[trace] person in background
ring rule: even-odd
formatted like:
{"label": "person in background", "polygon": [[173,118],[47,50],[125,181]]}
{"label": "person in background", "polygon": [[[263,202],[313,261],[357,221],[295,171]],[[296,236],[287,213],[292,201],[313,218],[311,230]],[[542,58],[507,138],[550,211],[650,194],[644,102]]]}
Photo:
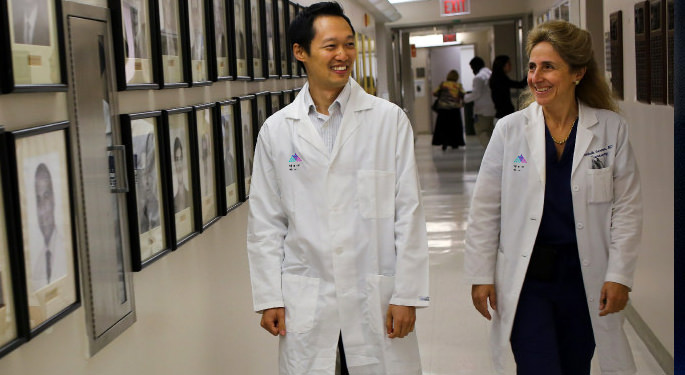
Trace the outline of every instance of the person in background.
{"label": "person in background", "polygon": [[474,116],[474,128],[480,142],[483,147],[487,147],[494,128],[494,121],[495,109],[489,85],[489,80],[492,73],[485,65],[484,61],[479,57],[474,57],[469,63],[474,74],[472,92],[465,94],[464,102],[474,102],[474,106],[473,110]]}
{"label": "person in background", "polygon": [[437,116],[435,129],[432,141],[432,145],[441,145],[443,152],[449,146],[455,149],[465,145],[461,115],[461,109],[463,106],[464,91],[462,85],[458,82],[459,74],[456,70],[450,70],[447,75],[447,80],[441,83],[439,87],[434,91],[433,95],[437,97]]}
{"label": "person in background", "polygon": [[258,135],[250,196],[247,241],[254,310],[262,313],[260,326],[279,339],[280,375],[384,374],[417,375],[422,374],[417,337],[414,331],[416,308],[429,306],[427,237],[411,125],[403,110],[390,102],[368,94],[350,77],[357,54],[354,29],[338,2],[322,2],[307,7],[294,18],[288,30],[294,57],[306,70],[307,82],[293,102],[267,119]]}
{"label": "person in background", "polygon": [[589,375],[595,348],[602,374],[626,375],[637,373],[623,326],[625,309],[632,286],[642,226],[642,205],[638,170],[629,140],[627,123],[617,112],[611,92],[593,57],[590,33],[564,21],[552,21],[537,26],[528,36],[528,95],[525,108],[500,120],[483,158],[473,195],[465,243],[465,273],[472,288],[473,305],[486,319],[492,319],[491,344],[497,374],[505,374],[504,360],[510,345],[516,362],[518,375]]}
{"label": "person in background", "polygon": [[492,73],[489,82],[489,86],[491,90],[491,96],[496,110],[495,117],[495,123],[500,119],[514,112],[515,108],[511,101],[510,89],[520,89],[526,87],[527,83],[527,77],[519,81],[515,81],[509,78],[508,74],[512,68],[509,56],[503,55],[499,55],[494,59]]}

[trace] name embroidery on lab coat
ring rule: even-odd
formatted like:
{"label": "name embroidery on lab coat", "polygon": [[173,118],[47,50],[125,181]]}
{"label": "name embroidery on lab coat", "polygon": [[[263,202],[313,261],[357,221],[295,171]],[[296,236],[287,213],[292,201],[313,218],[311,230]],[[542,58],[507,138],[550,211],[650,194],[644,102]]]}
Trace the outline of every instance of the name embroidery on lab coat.
{"label": "name embroidery on lab coat", "polygon": [[527,164],[527,162],[523,155],[521,153],[514,161],[513,166],[513,170],[516,172],[522,171],[525,167],[524,163],[525,164]]}
{"label": "name embroidery on lab coat", "polygon": [[296,153],[294,153],[289,160],[289,170],[294,171],[298,169],[302,160]]}
{"label": "name embroidery on lab coat", "polygon": [[609,151],[615,146],[612,145],[608,145],[602,148],[585,153],[584,156],[590,156],[592,161],[592,169],[604,169],[607,165],[606,160],[608,156]]}

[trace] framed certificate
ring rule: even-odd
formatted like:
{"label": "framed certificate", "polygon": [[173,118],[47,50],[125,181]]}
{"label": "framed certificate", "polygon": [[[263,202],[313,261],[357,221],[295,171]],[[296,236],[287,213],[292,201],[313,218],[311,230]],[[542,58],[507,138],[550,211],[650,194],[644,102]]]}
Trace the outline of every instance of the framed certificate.
{"label": "framed certificate", "polygon": [[166,185],[171,187],[169,211],[174,213],[172,219],[173,238],[175,238],[175,248],[177,248],[199,233],[199,221],[196,214],[196,205],[194,199],[195,186],[193,178],[193,166],[197,164],[193,162],[191,149],[193,148],[192,139],[191,123],[192,107],[183,107],[163,111],[166,137],[165,147],[168,151],[171,162],[164,165],[167,178]]}
{"label": "framed certificate", "polygon": [[241,128],[235,126],[237,117],[236,104],[236,100],[226,100],[218,103],[218,116],[220,121],[221,145],[217,150],[217,170],[222,171],[219,175],[223,192],[222,204],[223,208],[222,213],[226,214],[235,208],[240,205],[238,169],[238,160],[237,155],[242,151],[238,142],[239,136],[235,133]]}
{"label": "framed certificate", "polygon": [[0,25],[4,25],[0,39],[0,75],[1,91],[6,93],[11,92],[67,91],[62,25],[61,1],[49,0],[0,0]]}
{"label": "framed certificate", "polygon": [[238,110],[238,117],[241,129],[240,134],[241,147],[242,151],[241,159],[242,163],[241,168],[242,184],[241,201],[245,201],[249,196],[250,187],[254,154],[254,126],[253,103],[255,99],[255,95],[247,95],[238,98],[238,105],[236,109]]}
{"label": "framed certificate", "polygon": [[73,209],[70,182],[70,166],[68,122],[61,122],[38,127],[12,132],[12,141],[9,145],[14,189],[18,194],[13,211],[19,213],[19,223],[13,229],[20,240],[20,254],[22,261],[24,299],[28,308],[28,323],[31,337],[40,332],[75,309],[80,305],[79,292],[78,269],[75,250]]}
{"label": "framed certificate", "polygon": [[197,170],[199,178],[199,190],[202,225],[204,229],[218,218],[217,199],[216,156],[216,134],[214,118],[214,103],[196,106],[194,106],[194,127],[196,130],[196,144],[198,155],[198,163]]}
{"label": "framed certificate", "polygon": [[129,232],[132,266],[133,271],[139,271],[156,261],[171,250],[169,243],[170,234],[169,230],[167,206],[163,203],[168,201],[163,167],[166,159],[165,150],[160,147],[161,111],[156,111],[121,115],[122,138],[126,146],[129,181],[134,181],[134,186],[130,189],[127,197],[129,217]]}
{"label": "framed certificate", "polygon": [[154,68],[156,64],[152,60],[157,58],[152,48],[153,44],[150,22],[150,4],[148,0],[112,0],[109,2],[112,15],[114,47],[116,61],[117,83],[119,90],[138,89],[159,89],[158,76]]}
{"label": "framed certificate", "polygon": [[189,71],[184,52],[187,39],[183,37],[183,29],[181,20],[185,18],[180,0],[156,0],[158,12],[156,12],[157,20],[157,39],[159,46],[158,50],[160,55],[158,71],[160,72],[160,84],[163,88],[188,87],[189,75]]}

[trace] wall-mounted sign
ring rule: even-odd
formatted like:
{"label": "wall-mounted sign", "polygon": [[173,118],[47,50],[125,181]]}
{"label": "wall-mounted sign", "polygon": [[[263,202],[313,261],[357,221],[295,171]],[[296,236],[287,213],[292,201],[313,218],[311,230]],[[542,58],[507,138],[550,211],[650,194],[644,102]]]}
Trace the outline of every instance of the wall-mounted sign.
{"label": "wall-mounted sign", "polygon": [[443,43],[454,42],[458,41],[457,40],[457,34],[455,33],[451,33],[453,34],[443,34]]}
{"label": "wall-mounted sign", "polygon": [[440,0],[440,12],[441,16],[453,16],[457,15],[470,14],[470,0]]}

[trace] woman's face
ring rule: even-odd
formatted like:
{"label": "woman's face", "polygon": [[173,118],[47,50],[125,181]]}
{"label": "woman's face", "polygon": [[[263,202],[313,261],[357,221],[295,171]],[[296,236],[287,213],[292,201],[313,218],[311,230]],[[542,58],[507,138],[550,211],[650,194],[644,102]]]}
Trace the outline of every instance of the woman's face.
{"label": "woman's face", "polygon": [[575,81],[582,78],[584,71],[580,72],[572,72],[570,66],[565,62],[548,42],[540,42],[532,48],[529,60],[527,80],[529,88],[534,96],[537,103],[544,108],[562,108],[565,106],[574,105],[575,99]]}
{"label": "woman's face", "polygon": [[504,72],[508,74],[511,70],[511,62],[509,61],[507,61],[504,66],[503,69]]}

